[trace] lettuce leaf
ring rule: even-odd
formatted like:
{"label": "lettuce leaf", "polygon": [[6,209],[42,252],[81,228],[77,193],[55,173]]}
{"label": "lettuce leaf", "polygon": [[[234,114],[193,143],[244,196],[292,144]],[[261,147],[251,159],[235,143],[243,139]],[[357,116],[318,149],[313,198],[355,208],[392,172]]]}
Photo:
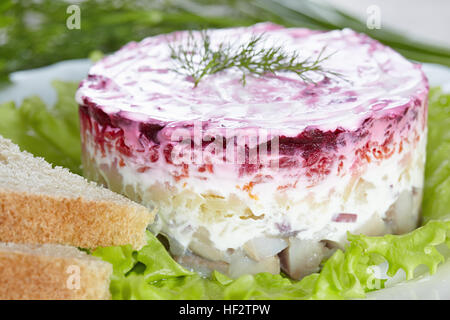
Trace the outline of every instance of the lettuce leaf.
{"label": "lettuce leaf", "polygon": [[[432,274],[445,259],[437,248],[443,244],[449,245],[450,219],[450,130],[450,94],[445,94],[438,88],[431,88],[429,103],[429,125],[423,209],[423,221],[425,225],[406,235],[388,235],[381,237],[369,237],[362,235],[348,235],[349,243],[345,251],[337,250],[324,264],[321,272],[310,275],[299,281],[293,281],[283,276],[265,273],[241,276],[237,279],[231,279],[215,270],[209,278],[205,278],[182,267],[174,261],[156,237],[148,233],[147,245],[137,252],[129,246],[98,248],[92,254],[114,265],[110,288],[114,299],[338,299],[361,298],[368,292],[384,287],[384,280],[375,279],[373,267],[385,261],[389,264],[388,275],[392,276],[400,269],[405,271],[407,279],[413,278],[418,265],[426,265]],[[80,146],[77,107],[73,97],[76,89],[76,83],[53,82],[59,99],[53,108],[49,108],[37,97],[30,97],[18,108],[11,102],[0,105],[0,134],[11,139],[22,148],[54,164],[67,167],[74,172],[80,173]]]}
{"label": "lettuce leaf", "polygon": [[412,279],[416,268],[421,264],[427,265],[431,273],[435,272],[438,265],[444,261],[444,256],[435,248],[442,244],[450,245],[450,221],[432,221],[408,234],[398,236],[388,235],[381,237],[369,237],[362,235],[348,235],[349,245],[344,252],[339,250],[326,261],[321,272],[306,277],[300,281],[293,281],[283,276],[264,273],[253,275],[244,275],[236,279],[231,279],[215,270],[210,278],[205,278],[178,265],[165,250],[161,243],[148,232],[148,243],[139,251],[130,252],[130,246],[99,248],[92,254],[113,264],[114,272],[111,283],[112,299],[229,299],[233,300],[248,299],[336,299],[363,298],[367,292],[385,287],[384,281],[375,279],[373,268],[383,261],[389,262],[388,275],[392,276],[400,269],[404,270],[408,279]]}
{"label": "lettuce leaf", "polygon": [[441,88],[431,88],[429,96],[428,129],[427,158],[426,162],[424,191],[423,204],[423,217],[424,223],[433,219],[439,219],[450,218],[450,122],[450,94],[443,94]]}
{"label": "lettuce leaf", "polygon": [[17,107],[14,102],[7,102],[0,105],[0,135],[10,139],[23,149],[37,156],[45,158],[49,162],[53,164],[65,167],[76,173],[81,174],[81,152],[78,113],[78,108],[74,98],[78,84],[74,82],[68,82],[54,81],[52,84],[56,91],[58,96],[56,104],[51,108],[47,106],[38,96],[33,96],[25,99],[20,107]]}

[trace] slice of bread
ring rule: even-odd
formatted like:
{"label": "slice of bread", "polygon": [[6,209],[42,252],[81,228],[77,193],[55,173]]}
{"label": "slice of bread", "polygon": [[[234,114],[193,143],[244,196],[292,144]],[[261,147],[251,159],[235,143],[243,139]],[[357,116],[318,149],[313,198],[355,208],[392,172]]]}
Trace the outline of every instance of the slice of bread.
{"label": "slice of bread", "polygon": [[49,244],[39,245],[14,244],[9,243],[0,243],[0,299],[9,299],[13,300],[22,299],[32,300],[43,299],[110,299],[109,285],[112,272],[112,265],[73,247]]}
{"label": "slice of bread", "polygon": [[153,220],[155,214],[144,207],[126,198],[70,172],[66,168],[54,167],[41,158],[37,158],[26,152],[21,152],[18,146],[0,136],[0,242],[29,243],[41,244],[46,243],[62,244],[85,248],[95,248],[99,246],[109,246],[131,244],[134,249],[140,249],[146,242],[145,229]]}

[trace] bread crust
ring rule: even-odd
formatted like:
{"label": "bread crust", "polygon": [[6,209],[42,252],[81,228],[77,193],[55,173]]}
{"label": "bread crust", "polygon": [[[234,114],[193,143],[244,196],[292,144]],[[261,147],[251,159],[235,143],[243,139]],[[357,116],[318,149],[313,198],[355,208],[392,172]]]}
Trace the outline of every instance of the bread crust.
{"label": "bread crust", "polygon": [[81,197],[75,198],[66,198],[56,197],[40,194],[31,194],[23,192],[11,192],[0,190],[0,241],[4,242],[25,243],[35,243],[39,244],[50,243],[70,245],[83,248],[91,248],[131,244],[134,249],[139,250],[146,242],[145,229],[153,218],[154,214],[148,211],[145,207],[137,206],[129,206],[119,203],[113,203],[109,201],[94,201],[86,200]]}
{"label": "bread crust", "polygon": [[27,252],[2,251],[0,248],[0,300],[51,300],[74,299],[78,300],[85,299],[93,300],[110,299],[111,295],[109,289],[110,277],[112,273],[112,265],[99,259],[76,257],[60,257],[42,254],[35,254]]}

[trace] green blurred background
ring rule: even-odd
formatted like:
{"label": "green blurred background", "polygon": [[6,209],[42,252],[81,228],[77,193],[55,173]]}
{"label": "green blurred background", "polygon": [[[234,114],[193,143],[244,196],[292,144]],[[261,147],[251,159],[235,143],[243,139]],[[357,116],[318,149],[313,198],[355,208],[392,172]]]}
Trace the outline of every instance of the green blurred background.
{"label": "green blurred background", "polygon": [[[0,82],[5,83],[9,74],[14,71],[44,66],[62,60],[87,57],[93,51],[112,52],[131,40],[139,40],[147,36],[183,29],[194,29],[212,27],[224,27],[248,25],[263,21],[270,21],[287,26],[297,26],[323,30],[348,27],[367,34],[394,48],[408,58],[419,61],[437,63],[450,66],[450,49],[443,46],[418,41],[384,27],[371,30],[367,28],[366,22],[354,17],[323,1],[295,0],[218,0],[214,1],[200,0],[177,0],[135,1],[107,0],[75,1],[41,0],[0,0]],[[78,5],[81,12],[81,29],[68,30],[66,20],[70,15],[66,11],[70,4]]]}

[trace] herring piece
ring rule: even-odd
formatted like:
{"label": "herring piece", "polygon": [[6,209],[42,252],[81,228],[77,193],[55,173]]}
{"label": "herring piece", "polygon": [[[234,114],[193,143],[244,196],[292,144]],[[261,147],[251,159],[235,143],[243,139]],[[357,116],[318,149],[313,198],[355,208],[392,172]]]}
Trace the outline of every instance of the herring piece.
{"label": "herring piece", "polygon": [[302,240],[293,238],[289,238],[289,247],[280,253],[281,269],[294,279],[300,279],[311,273],[319,271],[319,266],[326,254],[328,250],[325,245],[325,243],[311,240]]}

